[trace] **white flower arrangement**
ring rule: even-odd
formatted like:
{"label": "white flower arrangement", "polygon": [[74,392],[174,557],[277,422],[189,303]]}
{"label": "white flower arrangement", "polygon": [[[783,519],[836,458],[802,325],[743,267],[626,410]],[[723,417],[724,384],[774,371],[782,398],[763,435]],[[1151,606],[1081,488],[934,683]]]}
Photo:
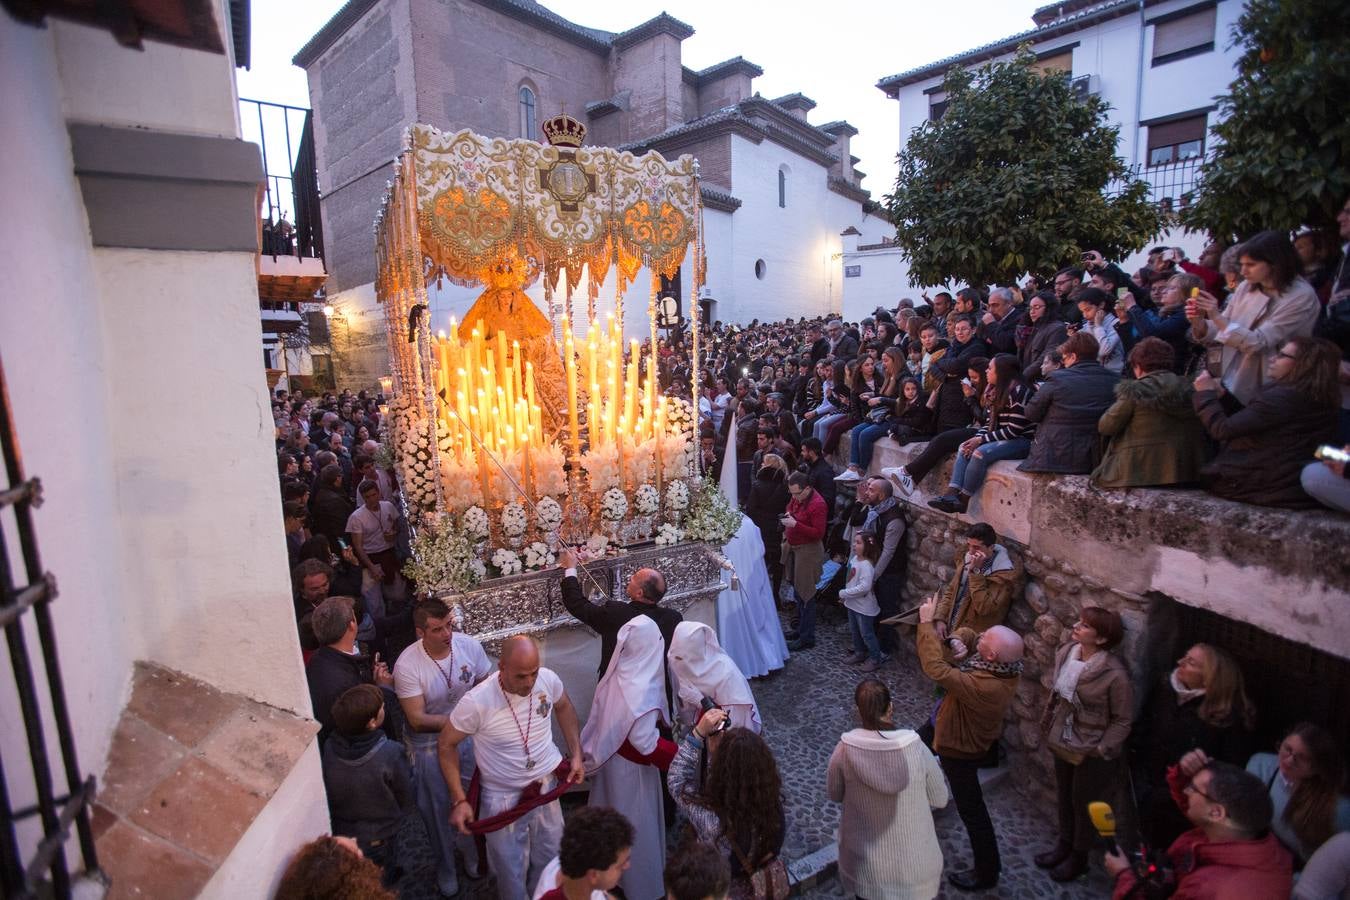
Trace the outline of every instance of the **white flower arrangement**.
{"label": "white flower arrangement", "polygon": [[604,494],[601,499],[600,515],[603,520],[611,522],[617,522],[623,520],[628,511],[628,501],[623,491],[617,487],[611,487]]}
{"label": "white flower arrangement", "polygon": [[482,502],[480,483],[477,476],[476,463],[470,454],[462,464],[452,453],[445,453],[440,458],[440,464],[443,495],[447,509],[452,512],[460,512],[475,504]]}
{"label": "white flower arrangement", "polygon": [[553,497],[545,496],[535,505],[536,524],[542,533],[554,533],[561,525],[563,518],[563,511],[561,506]]}
{"label": "white flower arrangement", "polygon": [[602,534],[595,534],[586,540],[585,546],[588,556],[595,558],[603,557],[606,553],[608,549],[608,538]]}
{"label": "white flower arrangement", "polygon": [[479,506],[471,506],[465,512],[461,520],[461,527],[469,539],[475,542],[486,540],[489,534],[489,521],[487,513]]}
{"label": "white flower arrangement", "polygon": [[490,477],[493,496],[503,498],[518,496],[519,492],[517,486],[523,484],[521,468],[522,462],[520,454],[509,456],[494,452],[489,458]]}
{"label": "white flower arrangement", "polygon": [[673,480],[666,489],[666,508],[673,512],[685,511],[689,505],[689,491],[684,482],[679,480]]}
{"label": "white flower arrangement", "polygon": [[567,479],[564,467],[565,453],[563,445],[560,443],[532,451],[532,463],[534,467],[535,489],[538,495],[545,496],[561,494],[567,490]]}
{"label": "white flower arrangement", "polygon": [[664,523],[658,528],[655,539],[655,544],[661,546],[675,545],[684,539],[684,534],[679,528],[670,523]]}
{"label": "white flower arrangement", "polygon": [[644,483],[652,480],[654,476],[656,443],[652,438],[640,443],[625,441],[624,446],[624,465],[626,476],[630,483]]}
{"label": "white flower arrangement", "polygon": [[524,569],[531,571],[541,570],[553,566],[556,560],[555,556],[544,543],[536,541],[526,546],[523,551]]}
{"label": "white flower arrangement", "polygon": [[418,585],[420,590],[437,592],[450,591],[463,592],[478,584],[486,572],[481,562],[474,557],[471,539],[447,517],[437,517],[434,521],[421,527],[412,543],[413,556],[403,567],[403,574]]}
{"label": "white flower arrangement", "polygon": [[687,435],[692,436],[694,423],[693,407],[689,401],[678,397],[668,397],[667,402],[667,409],[666,422],[668,432],[673,435]]}
{"label": "white flower arrangement", "polygon": [[582,456],[581,464],[588,474],[589,485],[592,492],[599,493],[620,484],[620,476],[618,462],[617,447],[613,444],[591,449]]}
{"label": "white flower arrangement", "polygon": [[636,489],[634,500],[634,507],[637,514],[644,516],[651,516],[659,512],[660,506],[660,495],[652,484],[642,484]]}
{"label": "white flower arrangement", "polygon": [[690,453],[692,445],[684,435],[672,434],[662,438],[662,474],[665,479],[672,481],[686,477],[690,470]]}
{"label": "white flower arrangement", "polygon": [[742,514],[724,496],[718,484],[709,479],[703,483],[697,492],[685,528],[686,535],[690,540],[705,541],[721,548],[737,531],[742,524]]}
{"label": "white flower arrangement", "polygon": [[491,559],[491,565],[503,576],[518,574],[522,571],[522,562],[520,557],[515,551],[505,548],[499,548],[493,552]]}
{"label": "white flower arrangement", "polygon": [[523,535],[528,525],[528,520],[524,509],[519,502],[512,502],[505,505],[502,511],[500,520],[503,533],[509,537],[518,537]]}

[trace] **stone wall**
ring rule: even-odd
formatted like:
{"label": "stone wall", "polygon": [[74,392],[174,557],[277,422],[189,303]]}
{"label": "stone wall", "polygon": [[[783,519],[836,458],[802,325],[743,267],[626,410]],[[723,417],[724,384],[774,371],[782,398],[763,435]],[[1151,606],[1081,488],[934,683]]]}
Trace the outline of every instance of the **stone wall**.
{"label": "stone wall", "polygon": [[[931,473],[906,500],[910,562],[904,601],[908,606],[950,581],[969,523],[987,521],[1025,571],[1023,586],[1010,609],[1007,624],[1024,636],[1027,650],[1023,682],[1013,703],[1003,740],[1024,792],[1053,793],[1052,759],[1043,747],[1038,721],[1050,694],[1055,654],[1083,606],[1097,605],[1120,613],[1127,635],[1117,651],[1130,669],[1140,703],[1149,684],[1169,668],[1177,652],[1176,604],[1206,610],[1344,660],[1350,659],[1350,587],[1350,518],[1330,512],[1296,512],[1260,508],[1221,500],[1199,491],[1099,491],[1082,476],[1046,476],[1017,472],[1017,462],[996,463],[967,515],[953,516],[930,509],[927,500],[944,492],[951,469],[950,461]],[[871,472],[906,463],[922,446],[899,447],[887,438],[877,444]]]}

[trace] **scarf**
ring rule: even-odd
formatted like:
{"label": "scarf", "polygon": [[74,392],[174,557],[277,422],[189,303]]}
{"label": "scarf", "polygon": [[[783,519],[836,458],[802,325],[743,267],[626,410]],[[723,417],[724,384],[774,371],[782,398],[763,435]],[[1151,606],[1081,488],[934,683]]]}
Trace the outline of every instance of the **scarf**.
{"label": "scarf", "polygon": [[977,671],[985,671],[997,677],[1003,678],[1021,676],[1023,665],[1022,659],[1009,663],[984,659],[976,654],[973,654],[964,661],[959,664],[959,670],[964,672]]}
{"label": "scarf", "polygon": [[1177,703],[1179,707],[1190,701],[1204,696],[1206,692],[1205,688],[1189,689],[1183,686],[1178,677],[1175,668],[1169,676],[1169,682],[1177,697]]}
{"label": "scarf", "polygon": [[869,507],[864,523],[861,530],[876,534],[875,524],[878,517],[897,505],[897,500],[893,496],[885,499],[874,507]]}
{"label": "scarf", "polygon": [[360,759],[386,739],[385,733],[378,728],[360,735],[352,736],[334,735],[330,742],[334,753],[339,758],[350,761]]}

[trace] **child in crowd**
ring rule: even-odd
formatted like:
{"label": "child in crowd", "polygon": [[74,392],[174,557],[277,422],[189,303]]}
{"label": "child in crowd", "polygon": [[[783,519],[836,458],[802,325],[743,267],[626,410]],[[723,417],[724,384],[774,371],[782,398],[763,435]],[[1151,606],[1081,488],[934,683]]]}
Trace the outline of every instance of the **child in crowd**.
{"label": "child in crowd", "polygon": [[360,684],[346,690],[331,708],[336,731],[328,741],[323,753],[323,771],[329,802],[333,833],[354,837],[363,854],[383,868],[385,885],[393,885],[401,875],[398,851],[398,833],[404,817],[417,814],[409,767],[401,746],[389,740],[381,730],[385,713],[383,691],[373,684]]}
{"label": "child in crowd", "polygon": [[881,550],[874,534],[859,531],[853,537],[853,556],[850,562],[850,572],[847,583],[838,594],[847,610],[854,651],[847,660],[852,665],[859,665],[862,671],[873,672],[884,663],[887,657],[882,653],[875,629],[876,618],[879,613],[879,603],[874,591],[874,566]]}

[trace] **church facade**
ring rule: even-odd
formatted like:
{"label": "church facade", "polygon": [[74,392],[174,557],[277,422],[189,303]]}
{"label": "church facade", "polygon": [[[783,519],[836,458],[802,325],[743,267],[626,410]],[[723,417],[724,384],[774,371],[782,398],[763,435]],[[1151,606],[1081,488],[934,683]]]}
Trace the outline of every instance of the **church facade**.
{"label": "church facade", "polygon": [[[682,65],[681,44],[694,30],[666,13],[620,33],[578,26],[530,0],[351,0],[299,52],[294,61],[308,72],[330,278],[330,299],[358,332],[384,333],[373,291],[375,264],[371,227],[406,128],[419,121],[447,131],[469,128],[483,135],[540,140],[539,123],[564,110],[588,126],[587,143],[675,157],[688,152],[698,159],[702,174],[708,269],[702,300],[706,315],[728,321],[820,315],[842,309],[841,233],[852,228],[874,243],[893,230],[873,207],[848,145],[857,129],[842,120],[815,126],[808,117],[815,103],[800,93],[768,100],[753,90],[762,69],[740,56],[697,71]],[[431,306],[438,323],[467,309],[479,291],[447,286],[431,289]],[[679,280],[682,311],[689,315],[691,273],[687,262]],[[613,303],[613,291],[602,290],[600,310]]]}

